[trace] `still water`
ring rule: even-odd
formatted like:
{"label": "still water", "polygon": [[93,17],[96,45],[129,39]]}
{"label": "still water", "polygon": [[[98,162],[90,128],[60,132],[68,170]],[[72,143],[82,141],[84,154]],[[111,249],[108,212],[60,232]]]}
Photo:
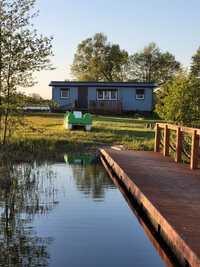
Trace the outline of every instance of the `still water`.
{"label": "still water", "polygon": [[59,163],[22,163],[14,165],[6,164],[0,167],[0,266],[43,266],[62,267],[66,266],[73,267],[85,266],[89,267],[100,266],[118,267],[147,266],[160,267],[166,265],[145,233],[137,218],[131,211],[120,191],[116,187],[104,169],[100,164],[91,164],[87,160],[83,162],[82,158],[72,158],[65,156],[65,162]]}

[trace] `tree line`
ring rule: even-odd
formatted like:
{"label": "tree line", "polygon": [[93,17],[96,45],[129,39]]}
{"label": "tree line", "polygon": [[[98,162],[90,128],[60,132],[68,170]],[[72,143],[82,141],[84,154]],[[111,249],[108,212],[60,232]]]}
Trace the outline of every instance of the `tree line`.
{"label": "tree line", "polygon": [[189,70],[185,70],[179,61],[177,61],[174,55],[167,51],[163,51],[153,42],[148,45],[138,52],[131,54],[120,48],[119,44],[113,44],[108,41],[107,36],[101,33],[97,33],[93,37],[83,40],[78,46],[74,56],[74,60],[70,70],[76,80],[101,81],[126,81],[152,83],[156,83],[158,87],[155,94],[155,112],[163,119],[189,125],[200,120],[200,80],[198,76],[200,75],[200,47],[192,58],[191,62],[191,66]]}
{"label": "tree line", "polygon": [[71,68],[73,76],[78,80],[101,81],[123,81],[146,82],[154,82],[158,84],[162,84],[171,78],[176,72],[180,70],[181,65],[170,52],[162,52],[158,46],[154,43],[151,43],[142,50],[129,56],[127,51],[121,49],[119,45],[108,42],[107,36],[101,33],[97,33],[92,38],[88,38],[84,40],[78,45]]}

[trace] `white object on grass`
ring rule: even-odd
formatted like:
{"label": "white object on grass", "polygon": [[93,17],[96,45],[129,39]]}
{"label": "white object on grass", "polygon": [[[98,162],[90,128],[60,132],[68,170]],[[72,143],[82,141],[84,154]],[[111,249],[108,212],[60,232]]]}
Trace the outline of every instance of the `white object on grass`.
{"label": "white object on grass", "polygon": [[80,119],[78,118],[82,118],[82,112],[80,111],[74,111],[73,113],[75,117],[75,118]]}

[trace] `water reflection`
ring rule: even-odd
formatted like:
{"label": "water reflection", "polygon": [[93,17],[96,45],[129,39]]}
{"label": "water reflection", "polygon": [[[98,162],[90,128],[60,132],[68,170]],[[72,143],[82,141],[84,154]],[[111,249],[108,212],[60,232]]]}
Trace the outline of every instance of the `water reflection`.
{"label": "water reflection", "polygon": [[21,164],[15,165],[8,161],[0,162],[0,266],[48,266],[49,253],[48,252],[48,246],[51,242],[51,238],[44,238],[38,237],[31,225],[31,223],[37,214],[45,214],[52,210],[56,203],[55,198],[56,193],[54,183],[54,174],[47,164],[40,168],[35,164]]}
{"label": "water reflection", "polygon": [[107,175],[105,175],[105,172],[99,164],[95,164],[97,163],[97,159],[90,155],[65,155],[64,158],[66,163],[71,165],[71,169],[73,174],[73,177],[76,183],[78,191],[79,190],[86,195],[85,196],[93,198],[96,201],[103,201],[105,196],[106,191],[110,188],[114,188],[114,185],[111,179],[108,179]]}

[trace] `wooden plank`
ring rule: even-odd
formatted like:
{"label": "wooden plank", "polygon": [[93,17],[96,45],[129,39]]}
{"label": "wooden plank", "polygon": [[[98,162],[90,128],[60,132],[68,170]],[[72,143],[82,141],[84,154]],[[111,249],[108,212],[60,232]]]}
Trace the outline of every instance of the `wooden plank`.
{"label": "wooden plank", "polygon": [[160,150],[161,135],[161,130],[158,123],[157,125],[156,123],[155,130],[155,141],[154,150],[155,152],[159,152]]}
{"label": "wooden plank", "polygon": [[157,123],[159,127],[159,128],[163,128],[164,130],[165,124],[166,123]]}
{"label": "wooden plank", "polygon": [[168,126],[166,123],[164,130],[164,142],[163,155],[165,156],[169,156],[169,144],[170,132],[168,128]]}
{"label": "wooden plank", "polygon": [[185,133],[187,133],[192,135],[194,131],[194,130],[198,130],[194,128],[182,127],[181,126],[181,131]]}
{"label": "wooden plank", "polygon": [[197,131],[195,130],[193,130],[192,137],[191,153],[190,167],[192,170],[197,168],[198,166],[198,158],[199,142],[199,136],[197,135]]}
{"label": "wooden plank", "polygon": [[178,127],[181,127],[181,131],[187,133],[192,134],[194,129],[195,131],[196,129],[197,135],[200,135],[200,129],[197,128],[185,127],[173,124],[163,123],[158,123],[159,127],[164,129],[166,124],[168,127],[168,129],[173,130],[177,130]]}
{"label": "wooden plank", "polygon": [[177,127],[176,136],[176,147],[175,162],[179,163],[177,162],[181,162],[182,158],[182,135],[181,128],[179,127]]}
{"label": "wooden plank", "polygon": [[200,248],[199,244],[200,236],[200,225],[199,227],[200,215],[199,211],[200,203],[200,170],[191,171],[187,165],[183,164],[176,164],[173,160],[168,157],[164,157],[159,153],[139,151],[120,151],[109,149],[105,149],[100,151],[111,167],[128,190],[144,208],[149,216],[159,225],[160,232],[169,242],[172,251],[181,257],[183,266],[188,262],[190,267],[200,267]]}
{"label": "wooden plank", "polygon": [[174,130],[178,130],[177,129],[178,126],[173,124],[163,123],[158,123],[159,127],[163,129],[164,129],[166,124],[168,127],[168,129]]}
{"label": "wooden plank", "polygon": [[168,125],[168,129],[173,130],[175,130],[176,131],[178,127],[177,125],[167,124]]}

